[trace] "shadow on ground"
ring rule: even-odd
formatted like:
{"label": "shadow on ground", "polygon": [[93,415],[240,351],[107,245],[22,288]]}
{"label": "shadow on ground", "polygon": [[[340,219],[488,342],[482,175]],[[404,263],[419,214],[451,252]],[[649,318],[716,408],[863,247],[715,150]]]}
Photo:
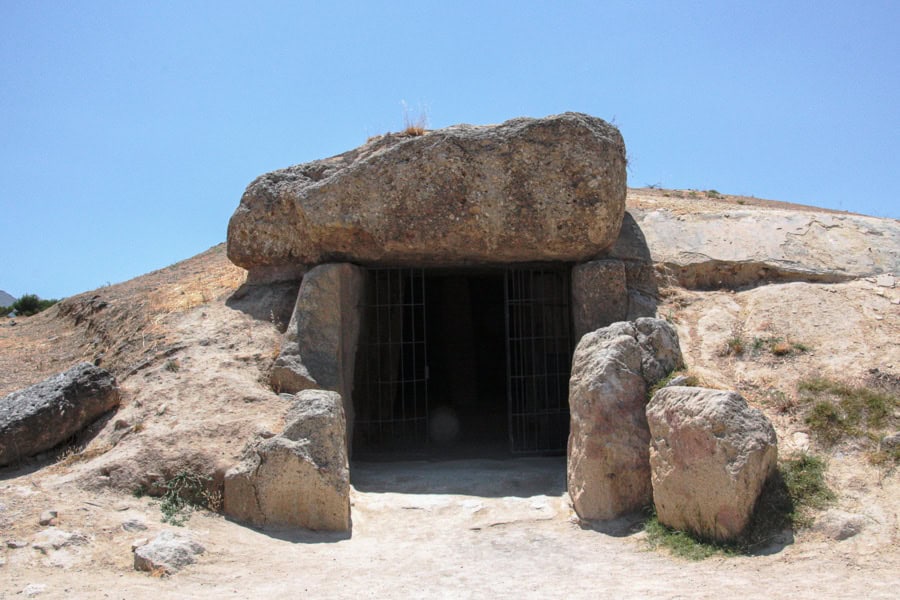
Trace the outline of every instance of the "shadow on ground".
{"label": "shadow on ground", "polygon": [[351,483],[358,490],[364,492],[384,492],[414,494],[444,494],[486,497],[526,497],[542,495],[561,496],[566,490],[566,460],[564,456],[554,457],[428,461],[373,462],[355,461],[351,464]]}

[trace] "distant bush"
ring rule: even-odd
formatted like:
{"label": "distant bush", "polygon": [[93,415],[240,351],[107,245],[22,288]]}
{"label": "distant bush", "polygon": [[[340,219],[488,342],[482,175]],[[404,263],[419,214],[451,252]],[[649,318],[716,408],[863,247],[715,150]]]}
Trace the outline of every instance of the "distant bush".
{"label": "distant bush", "polygon": [[43,300],[34,294],[24,294],[9,307],[5,314],[7,314],[12,310],[16,311],[17,316],[31,316],[45,310],[59,301],[55,299],[49,299]]}

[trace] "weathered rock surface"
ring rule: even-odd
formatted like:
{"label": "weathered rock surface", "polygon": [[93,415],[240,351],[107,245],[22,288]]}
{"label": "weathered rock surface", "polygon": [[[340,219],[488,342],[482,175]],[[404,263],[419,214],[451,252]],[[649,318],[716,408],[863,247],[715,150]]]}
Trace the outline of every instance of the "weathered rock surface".
{"label": "weathered rock surface", "polygon": [[361,268],[345,263],[320,265],[310,270],[303,278],[292,317],[283,339],[281,352],[271,370],[270,383],[278,392],[295,393],[306,389],[321,388],[338,392],[345,401],[344,411],[348,421],[352,427],[352,381],[356,347],[360,329],[360,306],[363,282],[363,274]]}
{"label": "weathered rock surface", "polygon": [[643,318],[635,322],[619,322],[583,336],[575,349],[569,392],[571,419],[567,467],[568,490],[577,514],[584,520],[609,520],[639,510],[652,502],[648,446],[650,438],[645,412],[648,388],[681,364],[681,354],[676,333],[669,323],[659,319]]}
{"label": "weathered rock surface", "polygon": [[45,554],[53,550],[58,550],[64,547],[78,545],[83,545],[88,543],[88,539],[83,534],[76,532],[71,532],[53,527],[39,532],[35,536],[31,546]]}
{"label": "weathered rock surface", "polygon": [[734,540],[744,532],[765,482],[775,469],[777,456],[777,441],[773,426],[760,410],[750,408],[742,397],[734,392],[676,386],[664,388],[656,392],[647,407],[647,417],[651,435],[650,460],[652,475],[653,499],[659,521],[668,527],[691,532],[704,538],[722,541]]}
{"label": "weathered rock surface", "polygon": [[134,569],[145,571],[153,571],[161,569],[168,573],[174,573],[191,564],[196,563],[196,556],[205,552],[205,548],[199,543],[186,535],[170,531],[163,531],[152,540],[147,543],[134,548]]}
{"label": "weathered rock surface", "polygon": [[643,317],[656,317],[656,309],[659,302],[659,292],[653,258],[642,230],[630,212],[626,210],[618,238],[610,250],[608,258],[621,261],[625,268],[626,286],[628,303],[626,316],[623,320],[633,321]]}
{"label": "weathered rock surface", "polygon": [[851,513],[832,508],[816,519],[813,529],[836,541],[842,541],[859,534],[864,528],[866,519],[863,515]]}
{"label": "weathered rock surface", "polygon": [[461,265],[475,263],[506,263],[541,260],[580,261],[597,256],[615,242],[622,221],[626,191],[625,147],[619,130],[600,119],[577,113],[567,113],[541,119],[521,118],[490,126],[457,125],[415,137],[389,133],[345,154],[265,174],[250,184],[228,226],[228,256],[234,263],[251,271],[288,272],[291,265],[344,261],[366,264],[394,264]]}
{"label": "weathered rock surface", "polygon": [[678,200],[662,198],[639,190],[631,190],[629,200],[642,203],[642,208],[629,208],[644,237],[655,263],[665,266],[681,286],[697,289],[735,287],[762,281],[813,281],[834,282],[884,273],[900,273],[900,221],[811,209],[762,207],[749,205],[731,208],[710,202],[705,209],[692,202],[690,209],[678,210]]}
{"label": "weathered rock surface", "polygon": [[606,259],[586,262],[573,267],[571,275],[571,295],[574,331],[577,340],[589,332],[626,319],[628,312],[628,297],[625,266],[623,261]]}
{"label": "weathered rock surface", "polygon": [[118,406],[119,402],[118,387],[112,375],[103,369],[87,363],[82,363],[64,372],[37,384],[10,394],[0,400],[0,466],[10,464],[18,460],[52,448],[68,439],[106,412]]}
{"label": "weathered rock surface", "polygon": [[256,526],[292,526],[317,530],[346,531],[350,529],[349,473],[343,406],[340,394],[319,390],[306,390],[297,394],[295,404],[286,416],[283,434],[263,441],[250,451],[244,461],[225,474],[224,510],[227,515]]}

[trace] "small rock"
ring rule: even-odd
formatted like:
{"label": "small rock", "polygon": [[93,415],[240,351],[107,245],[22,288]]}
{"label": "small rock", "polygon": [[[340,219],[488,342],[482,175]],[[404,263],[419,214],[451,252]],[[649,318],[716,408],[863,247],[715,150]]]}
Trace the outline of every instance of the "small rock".
{"label": "small rock", "polygon": [[28,546],[28,542],[23,540],[7,540],[6,544],[8,548],[13,549],[17,549],[24,548]]}
{"label": "small rock", "polygon": [[666,385],[665,387],[682,386],[687,386],[690,378],[684,375],[680,375],[672,378]]}
{"label": "small rock", "polygon": [[195,562],[195,556],[203,553],[205,549],[202,545],[183,534],[163,530],[158,536],[148,543],[138,546],[134,548],[134,569],[151,572],[161,569],[168,573],[173,573],[190,564]]}
{"label": "small rock", "polygon": [[854,536],[860,533],[864,527],[865,519],[862,515],[850,513],[835,509],[828,511],[817,520],[814,526],[815,530],[836,541],[841,541]]}
{"label": "small rock", "polygon": [[143,537],[145,538],[138,538],[133,541],[131,545],[131,549],[133,553],[137,548],[145,545],[149,542],[149,538]]}
{"label": "small rock", "polygon": [[130,427],[131,425],[127,420],[123,419],[117,419],[114,424],[114,430],[117,431]]}
{"label": "small rock", "polygon": [[881,449],[891,450],[900,446],[900,432],[895,432],[882,438],[881,443]]}
{"label": "small rock", "polygon": [[86,544],[88,540],[85,536],[79,533],[65,531],[56,528],[41,531],[35,535],[34,541],[32,547],[46,554],[50,550],[57,550],[66,546]]}
{"label": "small rock", "polygon": [[805,451],[809,450],[810,442],[810,438],[807,433],[798,431],[793,433],[791,437],[794,445],[798,450]]}
{"label": "small rock", "polygon": [[42,526],[54,526],[58,524],[58,512],[54,510],[46,510],[41,513],[39,520],[39,524]]}
{"label": "small rock", "polygon": [[147,529],[147,525],[142,521],[138,519],[130,519],[123,522],[121,526],[123,530],[128,532],[143,531]]}
{"label": "small rock", "polygon": [[27,597],[32,597],[36,596],[45,592],[47,588],[47,584],[29,584],[22,590],[22,594]]}
{"label": "small rock", "polygon": [[887,288],[891,288],[895,287],[896,282],[895,277],[891,274],[883,274],[876,276],[875,281],[876,285]]}

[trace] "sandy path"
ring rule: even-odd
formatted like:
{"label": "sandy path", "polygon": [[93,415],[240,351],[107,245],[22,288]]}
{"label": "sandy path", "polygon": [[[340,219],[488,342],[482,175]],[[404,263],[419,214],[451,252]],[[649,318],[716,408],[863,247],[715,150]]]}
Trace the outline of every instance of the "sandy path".
{"label": "sandy path", "polygon": [[[885,598],[894,597],[900,574],[893,552],[865,553],[848,541],[846,548],[807,540],[803,545],[790,545],[769,556],[711,559],[693,564],[647,550],[640,533],[609,534],[583,529],[573,522],[564,490],[564,462],[560,459],[520,459],[354,465],[353,536],[288,532],[258,532],[213,515],[195,514],[185,527],[208,548],[198,563],[169,578],[159,579],[131,571],[129,545],[138,534],[120,532],[94,537],[89,545],[70,551],[68,566],[49,566],[55,559],[28,548],[7,551],[7,564],[0,568],[0,598],[16,598],[30,582],[47,585],[40,598],[143,598],[298,597],[374,598],[378,597],[477,598],[487,597],[654,598]],[[113,521],[138,514],[150,525],[149,535],[169,526],[159,525],[158,510],[147,499],[108,497],[105,504],[118,505],[104,516]]]}

